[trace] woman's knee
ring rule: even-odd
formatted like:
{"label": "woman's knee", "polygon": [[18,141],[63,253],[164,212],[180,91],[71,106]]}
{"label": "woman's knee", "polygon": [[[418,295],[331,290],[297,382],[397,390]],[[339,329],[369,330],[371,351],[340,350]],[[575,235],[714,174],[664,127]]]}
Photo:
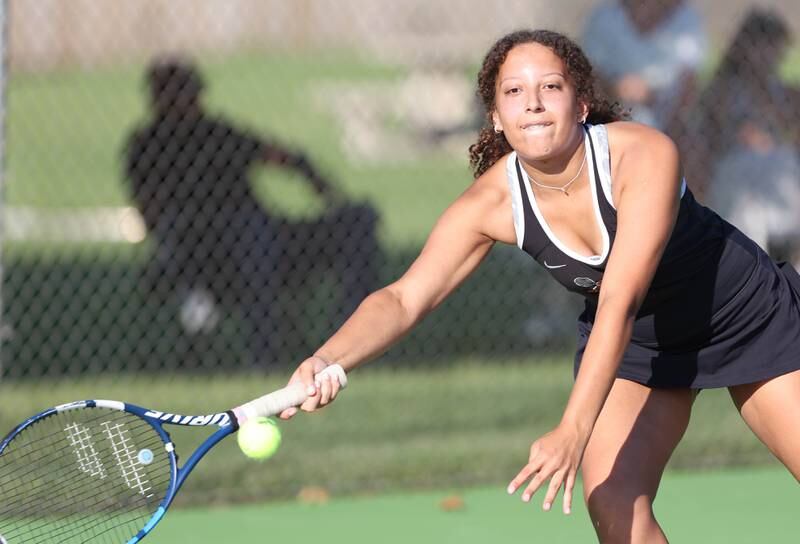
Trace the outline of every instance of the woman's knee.
{"label": "woman's knee", "polygon": [[648,494],[642,492],[642,486],[635,482],[628,483],[623,480],[611,477],[593,487],[585,486],[584,491],[584,499],[590,514],[605,517],[615,516],[625,512],[632,513],[635,509],[639,510],[643,508],[650,509],[652,501]]}
{"label": "woman's knee", "polygon": [[595,530],[601,543],[660,542],[663,534],[653,514],[652,506],[653,498],[643,493],[635,486],[610,479],[584,492],[584,498]]}

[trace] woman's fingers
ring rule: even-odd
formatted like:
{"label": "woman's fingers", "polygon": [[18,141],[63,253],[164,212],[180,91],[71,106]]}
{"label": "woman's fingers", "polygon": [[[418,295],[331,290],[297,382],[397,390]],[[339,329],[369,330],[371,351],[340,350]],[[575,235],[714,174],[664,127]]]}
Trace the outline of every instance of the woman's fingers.
{"label": "woman's fingers", "polygon": [[334,378],[330,379],[331,385],[330,401],[333,401],[336,397],[341,388],[341,385],[338,379]]}
{"label": "woman's fingers", "polygon": [[[532,475],[536,473],[538,469],[533,463],[527,463],[523,468],[512,480],[509,485],[507,489],[508,493],[512,494],[529,479]],[[522,500],[525,500],[524,495]]]}
{"label": "woman's fingers", "polygon": [[529,484],[522,495],[522,500],[528,503],[544,482],[545,482],[551,477],[554,471],[545,467],[541,467],[531,479]]}
{"label": "woman's fingers", "polygon": [[542,449],[534,445],[531,449],[531,456],[529,461],[510,483],[507,490],[509,494],[512,494],[527,483],[521,497],[524,502],[529,502],[536,492],[549,481],[543,502],[543,509],[548,512],[556,500],[560,489],[564,486],[563,510],[566,515],[571,512],[572,493],[576,478],[577,469],[568,459],[544,454]]}
{"label": "woman's fingers", "polygon": [[551,478],[543,503],[543,511],[549,511],[557,496],[559,490],[562,486],[564,482],[564,476],[567,471],[562,469],[554,472]]}
{"label": "woman's fingers", "polygon": [[332,387],[331,383],[333,380],[328,376],[326,375],[321,377],[318,381],[319,399],[319,405],[323,406],[329,403],[332,398]]}
{"label": "woman's fingers", "polygon": [[313,395],[315,396],[310,396],[300,405],[300,409],[306,412],[312,412],[316,410],[319,406],[320,400],[320,394]]}
{"label": "woman's fingers", "polygon": [[316,394],[317,402],[316,407],[322,407],[332,402],[336,397],[341,387],[341,385],[336,377],[328,375],[323,375],[317,380],[316,384],[317,396]]}
{"label": "woman's fingers", "polygon": [[[307,399],[300,405],[299,409],[306,412],[312,412],[331,403],[336,397],[342,386],[337,378],[327,374],[320,375],[328,366],[320,357],[312,356],[299,365],[289,381],[289,385],[300,383],[306,388]],[[297,414],[299,408],[290,408],[278,414],[280,418],[287,420]]]}
{"label": "woman's fingers", "polygon": [[541,465],[536,461],[539,451],[539,446],[538,441],[533,443],[530,450],[529,461],[517,475],[512,479],[506,491],[510,494],[515,493],[517,489],[521,486],[538,470]]}
{"label": "woman's fingers", "polygon": [[572,494],[575,483],[576,475],[576,470],[570,470],[567,475],[567,478],[564,492],[563,503],[563,510],[564,514],[571,514]]}
{"label": "woman's fingers", "polygon": [[575,479],[574,472],[566,467],[549,467],[528,463],[511,483],[508,488],[509,495],[523,485],[526,480],[531,479],[520,498],[525,502],[529,502],[535,493],[549,480],[543,504],[543,510],[549,511],[556,499],[561,486],[565,486],[564,503],[564,512],[569,513],[571,509],[572,490]]}

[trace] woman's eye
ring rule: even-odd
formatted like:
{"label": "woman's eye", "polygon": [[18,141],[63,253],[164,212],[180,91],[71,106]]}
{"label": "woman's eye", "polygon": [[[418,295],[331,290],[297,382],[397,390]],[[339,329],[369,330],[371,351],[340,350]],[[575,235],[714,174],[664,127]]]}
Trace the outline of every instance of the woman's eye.
{"label": "woman's eye", "polygon": [[505,94],[510,95],[518,94],[522,90],[518,87],[512,87],[514,88],[510,88],[505,91]]}
{"label": "woman's eye", "polygon": [[544,85],[544,88],[550,90],[557,90],[561,88],[561,87],[559,84],[555,83],[549,83]]}

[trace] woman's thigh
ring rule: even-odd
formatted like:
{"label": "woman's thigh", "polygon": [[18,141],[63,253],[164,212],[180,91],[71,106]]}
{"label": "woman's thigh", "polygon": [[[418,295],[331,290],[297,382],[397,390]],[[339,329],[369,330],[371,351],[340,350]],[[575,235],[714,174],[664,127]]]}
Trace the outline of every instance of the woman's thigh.
{"label": "woman's thigh", "polygon": [[582,470],[584,494],[596,528],[600,533],[602,526],[612,524],[622,531],[632,533],[636,518],[644,516],[652,520],[652,505],[665,467],[673,451],[683,435],[688,424],[695,392],[689,389],[652,389],[631,381],[618,379],[614,384],[596,424],[584,455]]}
{"label": "woman's thigh", "polygon": [[761,382],[730,387],[729,392],[744,420],[757,436],[790,471],[800,482],[800,371],[795,371]]}

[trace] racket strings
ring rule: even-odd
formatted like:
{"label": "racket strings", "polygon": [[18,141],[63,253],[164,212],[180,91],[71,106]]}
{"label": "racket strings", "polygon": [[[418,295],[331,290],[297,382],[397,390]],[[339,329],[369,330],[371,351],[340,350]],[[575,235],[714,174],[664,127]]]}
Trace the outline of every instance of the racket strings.
{"label": "racket strings", "polygon": [[[27,460],[27,470],[13,471],[13,478],[19,484],[15,486],[8,486],[3,488],[3,496],[16,497],[26,497],[28,502],[22,501],[14,504],[6,503],[7,507],[0,511],[7,514],[14,510],[24,510],[40,498],[40,487],[47,486],[46,492],[56,497],[63,496],[63,491],[68,490],[72,482],[68,479],[61,479],[54,484],[46,479],[33,477],[44,467],[52,467],[54,463],[59,462],[65,453],[54,448],[48,452],[43,446],[44,440],[39,438],[23,445],[28,451],[21,453]],[[100,465],[101,469],[96,472],[89,472],[89,475],[97,476],[104,480],[106,476],[105,469]],[[76,452],[79,469],[87,473],[79,452]],[[35,464],[29,461],[36,451],[37,458]],[[98,456],[95,463],[101,463]],[[8,459],[3,457],[4,462]]]}
{"label": "racket strings", "polygon": [[[70,521],[74,527],[80,527],[81,531],[86,528],[85,523],[81,523],[74,513],[78,511],[74,505],[82,505],[87,508],[90,513],[108,509],[109,505],[98,495],[98,500],[81,500],[73,493],[65,494],[64,489],[69,480],[60,480],[56,487],[49,487],[44,490],[49,496],[51,501],[48,510],[53,512],[62,511],[64,515],[60,516],[53,514],[43,523],[48,524],[56,523],[59,519],[71,515],[74,519]],[[42,491],[40,485],[24,491],[25,495],[30,497],[28,501],[13,503],[5,502],[11,506],[12,513],[18,515],[29,507],[30,502],[37,503]],[[35,463],[29,463],[29,466],[40,466],[44,465],[52,467],[53,460],[52,455],[44,456]],[[34,532],[41,528],[42,522],[27,520],[30,528]],[[52,530],[48,535],[48,539],[55,539],[58,535],[62,535],[64,531]],[[68,500],[60,503],[54,498],[61,497]],[[19,493],[16,485],[9,493]],[[29,484],[32,475],[27,474]],[[9,497],[9,494],[4,492],[3,497]],[[100,474],[95,472],[95,476],[103,476]],[[81,462],[78,461],[80,471]],[[30,460],[29,455],[25,458]],[[67,485],[66,489],[70,489]]]}
{"label": "racket strings", "polygon": [[159,434],[146,422],[133,414],[104,408],[85,408],[66,411],[49,416],[25,429],[11,441],[0,456],[0,533],[10,542],[30,543],[59,542],[67,544],[90,542],[125,543],[144,526],[157,509],[166,494],[172,479],[172,463]]}

